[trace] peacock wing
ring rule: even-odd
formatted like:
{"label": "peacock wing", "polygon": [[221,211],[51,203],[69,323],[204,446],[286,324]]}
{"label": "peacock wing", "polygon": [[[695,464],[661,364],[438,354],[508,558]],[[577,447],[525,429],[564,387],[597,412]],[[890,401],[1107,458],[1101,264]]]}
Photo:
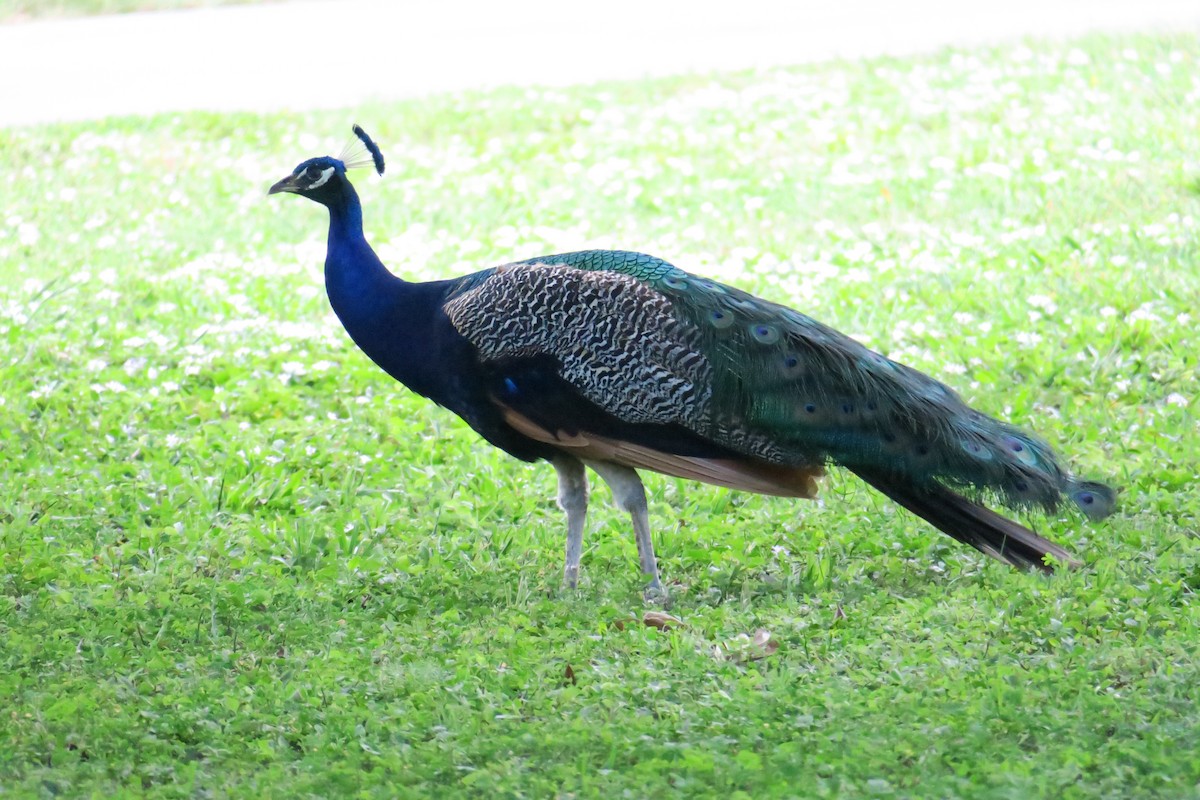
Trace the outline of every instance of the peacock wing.
{"label": "peacock wing", "polygon": [[599,271],[591,272],[556,263],[510,265],[496,269],[452,294],[442,308],[457,332],[473,344],[484,364],[550,363],[557,376],[585,398],[623,422],[637,424],[679,425],[695,432],[705,427],[713,374],[700,346],[699,330],[672,311],[671,303],[651,286],[623,273]]}

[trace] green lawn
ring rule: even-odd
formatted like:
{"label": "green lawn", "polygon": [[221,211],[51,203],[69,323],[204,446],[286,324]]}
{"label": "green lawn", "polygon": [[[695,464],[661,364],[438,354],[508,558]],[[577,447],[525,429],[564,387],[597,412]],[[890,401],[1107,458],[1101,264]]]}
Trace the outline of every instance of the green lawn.
{"label": "green lawn", "polygon": [[[180,115],[0,131],[0,773],[0,797],[179,797],[602,796],[1091,798],[1194,797],[1200,792],[1200,541],[1197,537],[1197,326],[1200,321],[1200,39],[1095,37],[1081,42],[565,90],[510,90],[306,115]],[[522,465],[483,445],[461,422],[389,381],[352,346],[329,311],[320,282],[327,218],[318,205],[264,192],[305,157],[339,151],[356,119],[381,143],[390,168],[382,181],[359,174],[368,234],[387,264],[405,277],[447,277],[509,260],[585,246],[640,249],[799,308],[949,382],[980,408],[1029,426],[1060,446],[1080,472],[1121,486],[1121,512],[1097,526],[1069,513],[1023,519],[1077,551],[1087,567],[1049,577],[1018,573],[961,547],[842,474],[831,475],[819,504],[755,497],[669,479],[648,479],[659,558],[684,627],[665,632],[642,626],[641,578],[626,518],[601,502],[592,517],[578,592],[559,589],[564,530],[550,467]],[[713,647],[766,628],[781,647],[760,661],[716,659]]]}

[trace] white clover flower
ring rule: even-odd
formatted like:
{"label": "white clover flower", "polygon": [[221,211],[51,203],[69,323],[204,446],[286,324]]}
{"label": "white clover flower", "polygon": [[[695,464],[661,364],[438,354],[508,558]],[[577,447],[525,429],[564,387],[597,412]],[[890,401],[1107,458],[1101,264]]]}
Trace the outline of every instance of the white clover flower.
{"label": "white clover flower", "polygon": [[1047,296],[1034,294],[1027,298],[1027,302],[1032,306],[1041,310],[1048,315],[1053,315],[1059,309],[1053,299]]}
{"label": "white clover flower", "polygon": [[26,222],[19,224],[17,232],[19,243],[23,246],[30,247],[36,245],[40,238],[40,233],[37,227],[33,223]]}
{"label": "white clover flower", "polygon": [[1043,342],[1043,337],[1039,334],[1035,332],[1018,332],[1015,337],[1016,341],[1023,346],[1028,347],[1035,347]]}

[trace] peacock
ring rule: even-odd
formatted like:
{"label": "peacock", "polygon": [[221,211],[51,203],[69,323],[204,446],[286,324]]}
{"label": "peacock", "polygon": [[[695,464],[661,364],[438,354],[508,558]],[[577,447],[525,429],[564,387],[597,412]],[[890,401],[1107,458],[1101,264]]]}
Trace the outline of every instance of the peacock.
{"label": "peacock", "polygon": [[675,267],[662,259],[630,251],[587,250],[519,261],[446,280],[407,283],[387,270],[364,236],[362,206],[346,170],[370,166],[384,174],[383,153],[357,124],[354,141],[342,156],[306,159],[268,191],[299,194],[327,207],[330,217],[324,275],[329,302],[352,340],[377,365],[411,390],[454,412],[486,441],[522,461],[549,461],[558,475],[557,499],[567,525],[564,583],[577,586],[588,501],[587,467],[609,485],[616,505],[630,515],[648,595],[666,596],[656,562],[640,469],[765,495],[813,499],[827,465],[840,465],[949,536],[1011,566],[1046,570],[1079,564],[1067,550],[980,503],[990,496],[1010,507],[1057,508],[1065,495],[1093,521],[1109,515],[1116,506],[1112,488],[1070,475],[1046,443],[1018,428],[973,409],[939,381],[888,358],[802,313]]}

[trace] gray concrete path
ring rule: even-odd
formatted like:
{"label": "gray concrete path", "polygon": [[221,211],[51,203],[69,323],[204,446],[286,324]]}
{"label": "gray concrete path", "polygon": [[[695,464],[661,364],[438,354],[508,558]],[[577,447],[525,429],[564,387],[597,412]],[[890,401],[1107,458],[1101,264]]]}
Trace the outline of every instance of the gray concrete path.
{"label": "gray concrete path", "polygon": [[821,2],[774,0],[616,0],[580,3],[565,0],[300,0],[284,3],[0,25],[0,126],[190,109],[262,111],[344,107],[365,101],[411,97],[441,91],[519,84],[565,85],[594,81],[800,63],[831,58],[922,52],[946,46],[1002,42],[1029,36],[1059,38],[1094,31],[1182,30],[1200,34],[1200,0],[1007,0],[1001,3],[960,0],[828,0]]}

